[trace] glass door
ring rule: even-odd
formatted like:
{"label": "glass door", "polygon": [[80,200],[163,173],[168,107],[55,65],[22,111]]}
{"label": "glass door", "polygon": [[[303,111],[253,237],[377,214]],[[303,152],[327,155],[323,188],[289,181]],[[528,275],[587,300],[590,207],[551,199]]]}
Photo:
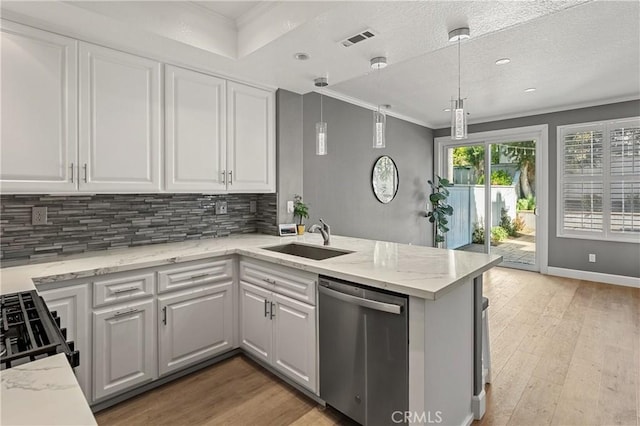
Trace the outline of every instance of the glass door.
{"label": "glass door", "polygon": [[454,214],[450,221],[450,230],[447,234],[447,248],[452,249],[503,255],[503,265],[523,269],[538,270],[536,252],[536,140],[528,140],[486,141],[470,144],[447,143],[443,148],[444,160],[442,164],[446,175],[454,184],[450,189],[449,203],[454,207]]}

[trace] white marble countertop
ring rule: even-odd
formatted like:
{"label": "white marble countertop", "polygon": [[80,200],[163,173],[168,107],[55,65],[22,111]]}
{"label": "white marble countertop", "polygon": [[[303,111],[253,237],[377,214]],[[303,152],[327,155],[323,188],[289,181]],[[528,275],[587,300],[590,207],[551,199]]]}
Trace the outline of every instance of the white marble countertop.
{"label": "white marble countertop", "polygon": [[[469,279],[479,275],[502,261],[499,256],[448,250],[338,236],[331,236],[331,247],[353,252],[339,257],[318,261],[266,250],[263,248],[291,242],[322,246],[322,237],[316,233],[293,237],[279,237],[255,234],[237,236],[87,253],[44,263],[37,263],[0,269],[0,294],[32,290],[39,284],[81,278],[231,254],[237,254],[295,268],[427,299],[435,299]],[[66,358],[61,354],[2,371],[1,424],[95,424],[94,418]]]}
{"label": "white marble countertop", "polygon": [[501,262],[500,256],[449,250],[339,236],[331,236],[331,247],[354,252],[342,256],[318,261],[266,250],[262,248],[291,242],[322,246],[322,239],[319,233],[293,237],[280,237],[257,234],[249,234],[227,237],[87,253],[45,263],[39,263],[0,269],[0,294],[34,289],[37,284],[80,278],[224,255],[238,254],[299,269],[432,300],[436,299],[467,279],[478,275]]}
{"label": "white marble countertop", "polygon": [[88,405],[69,364],[64,354],[58,354],[11,368],[7,370],[0,371],[1,387],[0,404],[0,424],[5,425],[97,425],[95,419]]}

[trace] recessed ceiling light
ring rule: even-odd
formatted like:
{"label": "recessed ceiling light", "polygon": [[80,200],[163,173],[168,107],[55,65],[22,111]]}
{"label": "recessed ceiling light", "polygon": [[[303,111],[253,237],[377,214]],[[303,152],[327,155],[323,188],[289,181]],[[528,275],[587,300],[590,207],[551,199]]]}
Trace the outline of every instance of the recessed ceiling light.
{"label": "recessed ceiling light", "polygon": [[299,52],[294,55],[294,59],[304,61],[309,59],[310,57],[307,53],[301,52]]}
{"label": "recessed ceiling light", "polygon": [[504,65],[510,63],[510,59],[508,58],[501,58],[494,63],[497,65]]}
{"label": "recessed ceiling light", "polygon": [[528,88],[524,90],[526,93],[535,92],[536,90],[536,88],[530,87],[532,88]]}
{"label": "recessed ceiling light", "polygon": [[443,112],[449,112],[452,110],[449,108],[445,108],[444,107]]}

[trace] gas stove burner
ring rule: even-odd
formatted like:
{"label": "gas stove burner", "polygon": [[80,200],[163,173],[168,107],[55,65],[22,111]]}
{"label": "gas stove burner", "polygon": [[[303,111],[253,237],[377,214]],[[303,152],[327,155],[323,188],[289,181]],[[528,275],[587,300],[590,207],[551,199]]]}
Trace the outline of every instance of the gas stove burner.
{"label": "gas stove burner", "polygon": [[66,343],[66,329],[59,329],[60,321],[55,312],[50,312],[42,298],[37,295],[36,291],[29,291],[4,295],[0,296],[1,319],[0,326],[0,367],[9,368],[16,365],[58,353],[65,353],[72,367],[79,366],[79,352],[75,351],[73,342]]}

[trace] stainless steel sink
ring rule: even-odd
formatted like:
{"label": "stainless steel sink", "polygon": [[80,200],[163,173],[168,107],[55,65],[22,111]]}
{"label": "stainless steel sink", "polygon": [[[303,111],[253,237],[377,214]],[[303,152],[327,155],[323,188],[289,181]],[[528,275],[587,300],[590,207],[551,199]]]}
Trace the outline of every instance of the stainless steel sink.
{"label": "stainless steel sink", "polygon": [[266,250],[302,257],[315,260],[322,260],[344,255],[346,254],[353,253],[352,251],[342,250],[338,249],[307,245],[294,243],[287,244],[263,248]]}

